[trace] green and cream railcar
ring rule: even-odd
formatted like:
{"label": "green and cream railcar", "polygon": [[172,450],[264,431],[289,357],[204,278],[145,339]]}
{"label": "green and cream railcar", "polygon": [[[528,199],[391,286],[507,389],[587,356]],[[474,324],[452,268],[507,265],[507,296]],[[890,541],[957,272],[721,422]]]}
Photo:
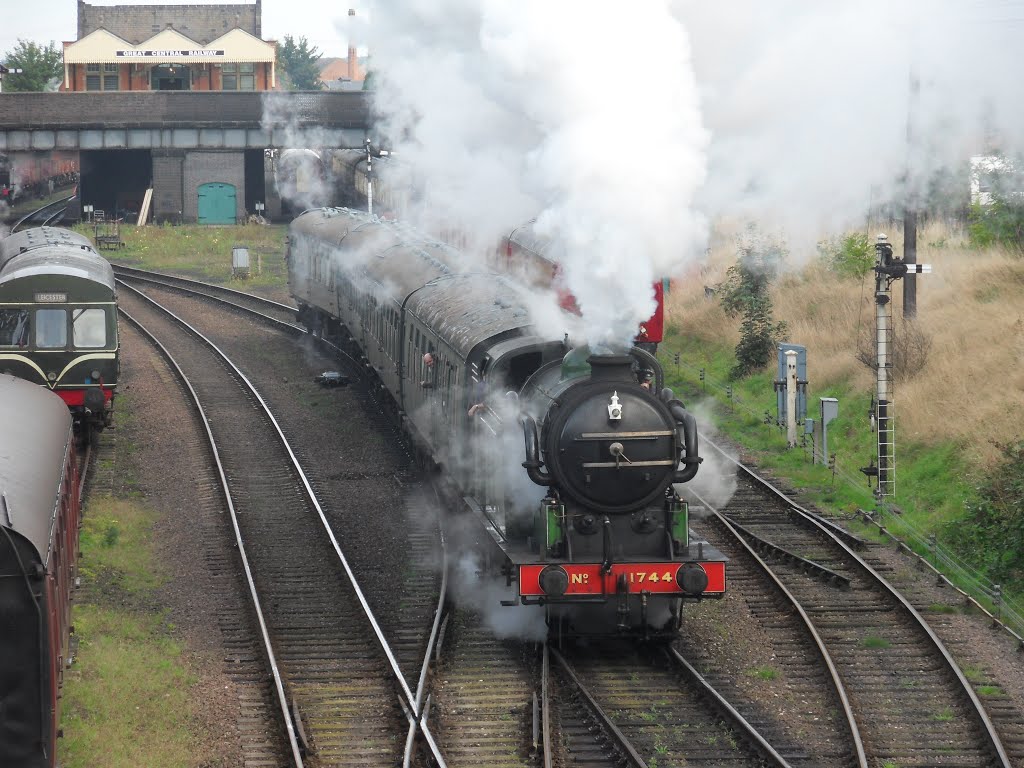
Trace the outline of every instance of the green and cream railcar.
{"label": "green and cream railcar", "polygon": [[119,374],[119,346],[114,275],[110,264],[94,250],[86,237],[59,228],[39,228],[7,237],[0,245],[0,373],[8,373],[51,389],[68,405],[79,429],[101,430],[111,422],[115,389]]}

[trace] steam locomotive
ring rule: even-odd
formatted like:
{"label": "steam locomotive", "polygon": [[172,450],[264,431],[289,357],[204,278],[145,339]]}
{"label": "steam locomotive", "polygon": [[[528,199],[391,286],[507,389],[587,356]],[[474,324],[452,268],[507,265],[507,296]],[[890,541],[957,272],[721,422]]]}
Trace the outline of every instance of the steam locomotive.
{"label": "steam locomotive", "polygon": [[288,251],[289,282],[301,322],[314,333],[347,337],[378,376],[419,453],[444,472],[466,510],[486,530],[508,584],[519,588],[512,602],[545,606],[548,623],[563,634],[641,633],[649,637],[673,636],[680,625],[683,601],[724,596],[726,586],[726,559],[708,543],[690,539],[686,505],[674,487],[694,477],[700,464],[695,419],[664,385],[658,361],[644,349],[587,349],[545,336],[532,326],[519,298],[528,289],[505,276],[472,271],[453,248],[409,228],[348,209],[319,209],[303,213],[291,223]]}
{"label": "steam locomotive", "polygon": [[0,534],[0,756],[0,764],[8,768],[38,768],[55,766],[63,673],[70,660],[70,602],[79,548],[80,504],[78,494],[78,471],[71,415],[58,398],[42,388],[8,375],[0,375]]}

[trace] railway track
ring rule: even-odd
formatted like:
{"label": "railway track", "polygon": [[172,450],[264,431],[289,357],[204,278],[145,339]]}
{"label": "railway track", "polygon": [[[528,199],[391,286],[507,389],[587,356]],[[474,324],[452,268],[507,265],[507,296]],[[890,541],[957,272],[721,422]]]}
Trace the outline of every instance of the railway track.
{"label": "railway track", "polygon": [[123,265],[112,264],[116,277],[132,283],[178,290],[181,294],[203,297],[217,302],[224,306],[231,306],[239,310],[252,312],[257,317],[270,318],[300,329],[295,323],[296,307],[235,289],[169,274],[134,268]]}
{"label": "railway track", "polygon": [[[814,580],[823,592],[803,595],[812,627],[824,620],[827,629],[797,628],[790,603],[764,587],[763,577],[746,564],[738,543],[730,573],[731,588],[743,593],[773,637],[793,697],[808,703],[800,712],[790,712],[785,720],[744,699],[744,692],[729,682],[736,670],[723,668],[705,648],[681,646],[721,689],[778,748],[779,765],[944,765],[960,757],[965,765],[1002,765],[999,748],[978,743],[957,753],[954,741],[966,742],[986,727],[960,727],[972,717],[967,704],[942,705],[938,694],[923,705],[917,694],[944,673],[920,650],[898,655],[908,667],[924,665],[904,684],[910,695],[892,696],[878,679],[894,675],[869,669],[887,651],[870,639],[859,653],[853,642],[841,640],[842,626],[825,618],[821,606],[860,588],[852,569],[823,557],[821,544],[796,539],[764,554],[786,562],[798,581]],[[625,717],[639,761],[632,761],[605,724],[585,707],[531,705],[531,699],[545,688],[538,658],[522,644],[498,641],[471,616],[456,614],[449,628],[446,656],[432,682],[423,663],[414,707],[405,705],[406,720],[434,726],[446,753],[443,759],[431,735],[423,760],[452,765],[602,765],[620,761],[654,765],[674,764],[669,755],[712,764],[757,764],[765,759],[763,745],[750,753],[737,747],[757,740],[727,725],[702,754],[692,738],[680,744],[662,739],[657,723],[661,711],[656,700],[647,709],[617,705],[628,686],[609,683],[601,707]],[[401,612],[381,613],[381,624],[394,644],[396,657],[407,679],[414,680],[423,627],[433,598],[429,590],[417,593],[433,555],[428,535],[418,551],[411,538],[404,543],[416,564],[402,581],[407,603]],[[163,277],[147,279],[147,292],[158,293],[163,301],[185,307],[192,302],[224,301],[213,294],[226,290]],[[332,473],[311,451],[296,450],[309,459],[311,484],[326,496],[331,493]],[[675,698],[681,686],[676,675],[664,663],[647,692]],[[748,500],[746,514],[739,494],[735,520],[748,513],[746,540],[767,523],[756,511],[765,501]],[[265,314],[287,335],[305,333],[288,320],[292,309],[280,304]],[[649,674],[653,661],[637,659],[620,665],[631,681]],[[386,604],[396,587],[393,582],[366,590],[374,606]],[[948,736],[928,749],[905,735],[908,730],[918,734],[936,731]],[[226,289],[234,312],[260,311],[244,295]],[[900,709],[902,720],[870,723],[862,736],[860,720],[873,721],[887,706]],[[886,639],[891,644],[912,649],[916,630],[907,629]],[[867,594],[857,603],[862,617],[872,612],[879,594]],[[393,482],[405,491],[410,479],[398,471]],[[423,517],[413,503],[404,513],[407,520]],[[836,679],[831,681],[823,658],[832,658]],[[820,634],[824,649],[815,650],[812,633]],[[410,726],[406,742],[411,748],[417,728]],[[262,370],[257,361],[247,373],[256,378]],[[886,615],[898,609],[887,605],[876,612]],[[540,748],[555,753],[545,763]],[[412,622],[394,618],[402,615],[417,617]],[[122,276],[139,284],[143,276]],[[838,641],[844,653],[830,650]],[[403,764],[413,762],[408,749]]]}
{"label": "railway track", "polygon": [[560,723],[561,738],[553,760],[544,765],[598,766],[623,764],[637,767],[679,765],[706,766],[790,766],[765,737],[710,685],[675,648],[652,649],[618,641],[600,649],[590,646],[568,648],[565,654],[549,649],[557,670],[548,686],[547,702],[556,702],[553,718]]}
{"label": "railway track", "polygon": [[[835,526],[808,513],[739,464],[738,489],[722,510],[696,498],[714,513],[714,540],[732,559],[730,575],[733,588],[747,596],[753,610],[770,623],[772,633],[796,633],[797,622],[806,641],[786,662],[793,665],[795,679],[812,680],[807,660],[817,655],[833,690],[829,694],[838,709],[845,713],[842,743],[847,756],[842,766],[1009,766],[1013,763],[982,703],[958,665],[918,611],[886,581],[883,573],[853,551],[857,541]],[[776,578],[775,586],[765,591],[765,578]],[[828,734],[820,732],[814,743],[826,743]],[[814,721],[808,718],[803,727],[814,728]],[[705,439],[703,447],[718,448]]]}
{"label": "railway track", "polygon": [[58,224],[63,220],[68,204],[76,196],[72,195],[52,202],[32,211],[16,221],[11,228],[11,233],[15,233],[25,228],[37,226],[46,226]]}
{"label": "railway track", "polygon": [[140,295],[122,292],[122,306],[139,322],[152,327],[189,378],[200,401],[227,488],[223,493],[233,511],[240,555],[244,557],[260,625],[266,627],[265,650],[269,668],[275,671],[277,707],[289,736],[291,760],[301,766],[307,745],[314,765],[392,765],[402,757],[400,733],[412,716],[403,715],[400,701],[416,712],[415,699],[401,672],[397,660],[361,592],[309,484],[269,411],[260,409],[260,399],[254,390],[241,388],[246,378],[209,347],[194,344],[194,335],[162,311],[147,305]]}

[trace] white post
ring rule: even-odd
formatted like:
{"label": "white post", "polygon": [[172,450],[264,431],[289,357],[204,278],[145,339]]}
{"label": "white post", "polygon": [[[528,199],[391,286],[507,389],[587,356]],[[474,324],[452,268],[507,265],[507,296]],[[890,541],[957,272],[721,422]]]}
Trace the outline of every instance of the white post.
{"label": "white post", "polygon": [[367,187],[367,213],[373,215],[373,181],[372,158],[371,143],[369,138],[365,138],[365,144],[367,163],[366,169]]}
{"label": "white post", "polygon": [[789,349],[786,353],[787,391],[787,439],[789,447],[795,447],[797,443],[797,352]]}

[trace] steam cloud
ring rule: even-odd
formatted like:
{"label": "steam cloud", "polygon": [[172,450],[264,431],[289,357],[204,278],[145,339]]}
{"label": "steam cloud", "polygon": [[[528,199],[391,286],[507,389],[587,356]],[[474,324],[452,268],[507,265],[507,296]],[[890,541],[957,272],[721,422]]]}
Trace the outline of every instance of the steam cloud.
{"label": "steam cloud", "polygon": [[[649,285],[657,276],[678,275],[702,254],[708,221],[727,214],[759,219],[790,236],[797,259],[816,239],[841,227],[862,226],[870,205],[905,198],[901,186],[909,164],[911,183],[922,192],[940,170],[962,170],[970,156],[991,149],[1019,152],[1024,102],[1013,97],[1022,61],[1017,39],[1024,25],[1024,2],[836,0],[832,2],[735,0],[725,5],[689,0],[652,0],[628,5],[605,0],[521,0],[389,0],[374,7],[358,37],[369,44],[379,103],[393,147],[426,179],[423,215],[443,210],[470,228],[481,248],[532,216],[557,243],[569,286],[580,301],[589,341],[626,341],[654,306]],[[912,115],[913,151],[907,151],[907,115]],[[921,85],[912,96],[911,72]]]}
{"label": "steam cloud", "polygon": [[[540,232],[553,238],[570,288],[582,310],[589,342],[627,342],[654,309],[652,282],[677,268],[680,259],[698,250],[707,233],[703,216],[693,208],[694,197],[705,176],[704,153],[709,139],[699,117],[698,98],[685,30],[672,16],[667,2],[645,2],[628,10],[607,0],[550,3],[539,0],[513,3],[445,0],[381,5],[368,28],[373,69],[379,78],[377,108],[387,119],[386,131],[399,155],[412,164],[426,183],[423,211],[449,210],[471,229],[480,248],[493,247],[501,235],[536,216]],[[628,58],[615,59],[628,46]]]}

